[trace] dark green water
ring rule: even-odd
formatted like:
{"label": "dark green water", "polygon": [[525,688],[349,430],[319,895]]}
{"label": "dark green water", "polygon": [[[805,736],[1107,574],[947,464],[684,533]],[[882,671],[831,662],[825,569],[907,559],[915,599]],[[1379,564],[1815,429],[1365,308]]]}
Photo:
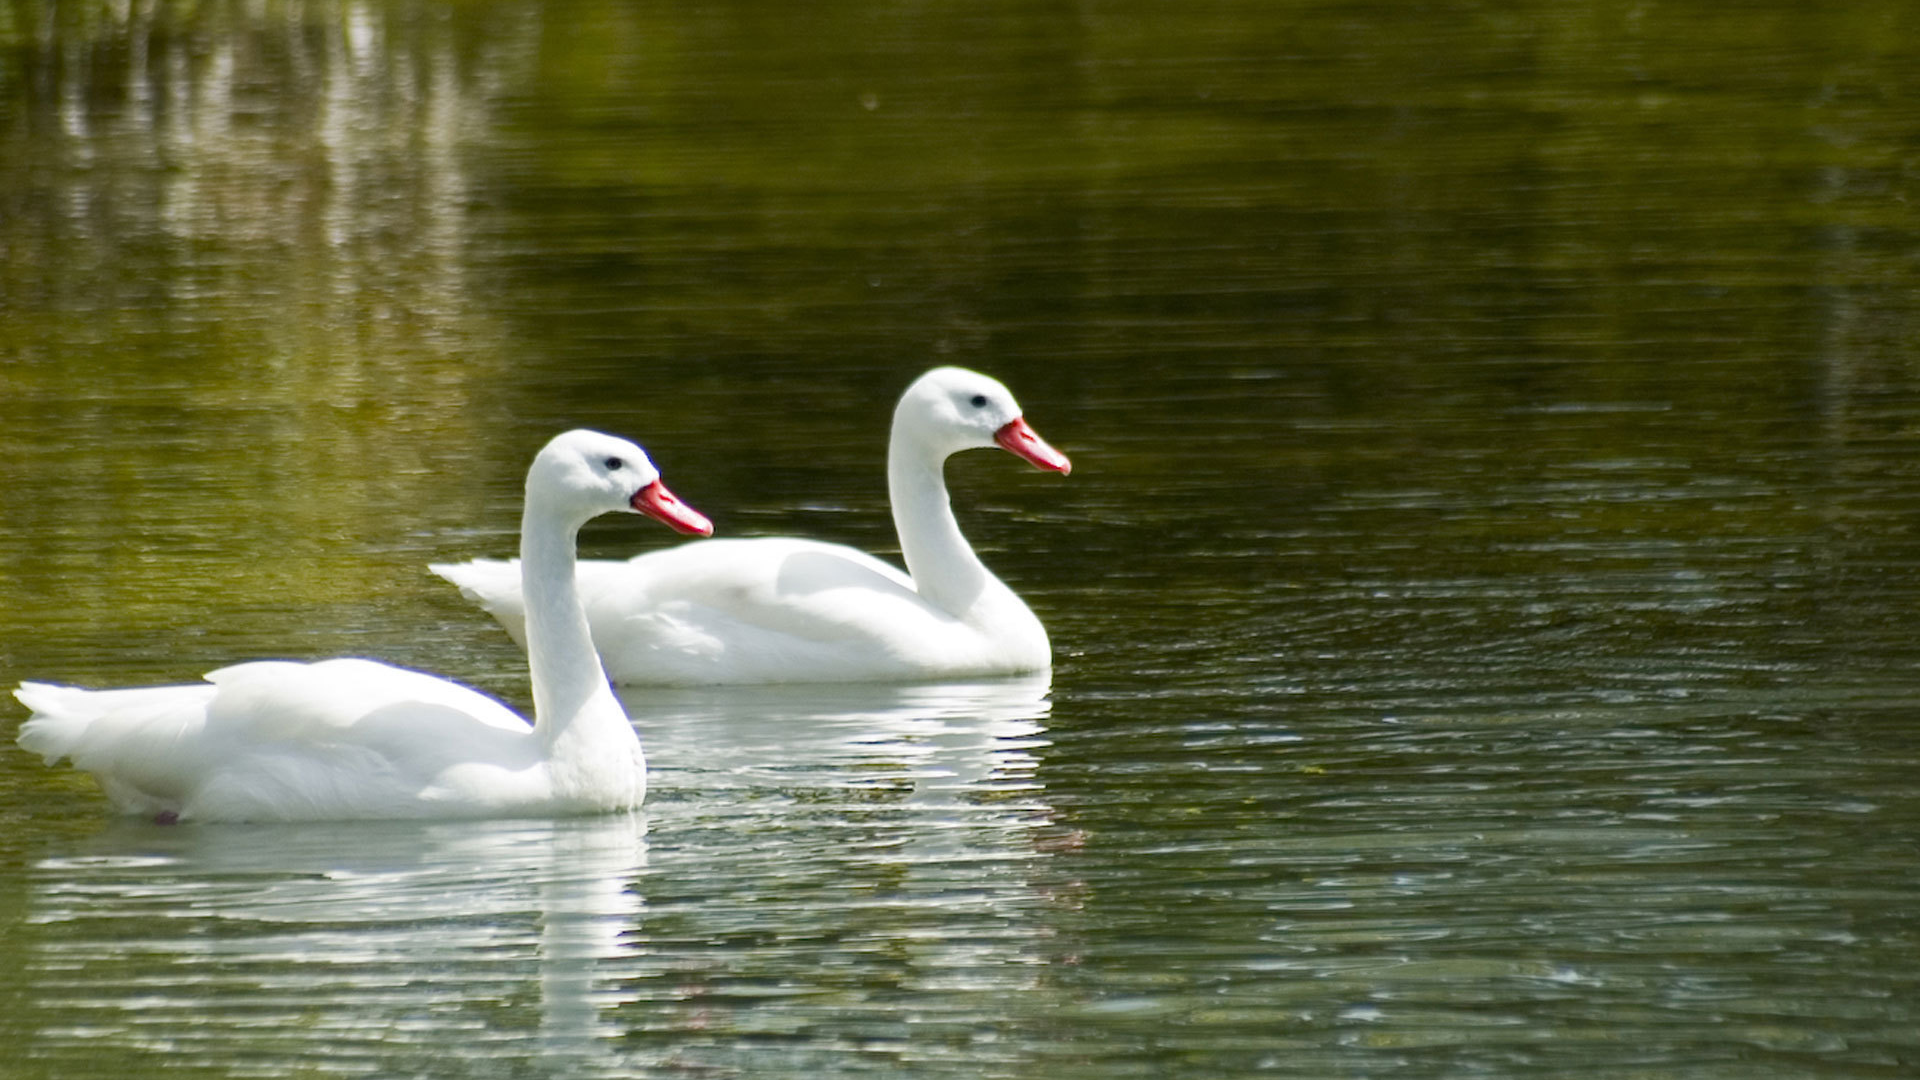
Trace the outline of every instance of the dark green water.
{"label": "dark green water", "polygon": [[[113,821],[91,783],[10,747],[0,757],[0,1075],[197,1076],[1902,1077],[1920,1072],[1920,320],[1920,21],[1908,3],[1454,3],[180,4],[0,4],[0,676],[107,685],[184,680],[238,658],[372,654],[525,700],[521,657],[423,565],[511,550],[526,459],[555,430],[585,424],[635,437],[724,534],[800,533],[891,551],[881,463],[892,397],[924,367],[957,362],[1000,375],[1076,469],[1064,480],[983,451],[948,468],[970,537],[1047,621],[1060,657],[1050,685],[629,693],[655,775],[639,821],[176,829]],[[671,542],[624,521],[589,528],[583,547],[603,556]]]}

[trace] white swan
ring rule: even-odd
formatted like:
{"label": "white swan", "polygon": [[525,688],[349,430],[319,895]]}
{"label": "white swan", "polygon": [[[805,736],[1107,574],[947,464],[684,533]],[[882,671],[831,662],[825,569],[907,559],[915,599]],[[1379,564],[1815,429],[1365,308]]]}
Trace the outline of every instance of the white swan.
{"label": "white swan", "polygon": [[[955,522],[943,476],[944,459],[961,450],[999,445],[1042,469],[1067,473],[1070,461],[1035,435],[1006,386],[976,372],[946,366],[924,374],[907,389],[895,409],[887,464],[892,511],[909,574],[850,547],[794,538],[760,538],[697,542],[620,561],[581,561],[577,571],[595,642],[614,680],[623,683],[700,684],[958,679],[1046,670],[1052,660],[1047,632],[1025,603],[981,563]],[[517,571],[510,561],[479,560],[430,567],[493,615],[524,645],[523,606]]]}
{"label": "white swan", "polygon": [[18,744],[53,763],[63,757],[96,777],[118,809],[164,822],[486,817],[600,812],[638,807],[645,795],[645,764],[640,744],[594,653],[573,575],[577,531],[594,516],[621,509],[648,514],[683,532],[708,535],[711,524],[668,492],[643,450],[628,441],[591,431],[572,431],[556,437],[537,455],[528,473],[520,546],[526,596],[530,597],[529,656],[535,712],[532,726],[494,698],[440,678],[363,659],[246,662],[208,673],[207,684],[99,690],[26,682],[15,693],[35,713],[19,730]]}

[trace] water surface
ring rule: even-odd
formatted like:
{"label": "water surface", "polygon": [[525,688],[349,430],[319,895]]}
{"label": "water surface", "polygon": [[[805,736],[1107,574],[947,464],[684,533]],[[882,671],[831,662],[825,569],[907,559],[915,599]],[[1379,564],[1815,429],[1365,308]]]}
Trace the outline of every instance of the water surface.
{"label": "water surface", "polygon": [[[106,685],[183,680],[236,659],[364,654],[454,675],[525,706],[525,662],[424,564],[512,550],[525,462],[555,430],[585,424],[634,436],[724,534],[805,533],[892,554],[881,458],[893,396],[928,365],[960,362],[1001,376],[1076,469],[1063,479],[984,451],[950,463],[956,506],[975,545],[1048,622],[1059,657],[1051,679],[950,687],[628,692],[654,771],[647,812],[611,821],[171,828],[113,820],[86,779],[0,752],[0,1032],[17,1075],[472,1076],[1902,1076],[1920,1069],[1920,646],[1920,372],[1914,188],[1920,39],[1907,6],[1246,3],[727,4],[660,10],[580,3],[0,4],[0,675]],[[607,521],[581,535],[589,555],[623,554],[673,542],[646,522]]]}

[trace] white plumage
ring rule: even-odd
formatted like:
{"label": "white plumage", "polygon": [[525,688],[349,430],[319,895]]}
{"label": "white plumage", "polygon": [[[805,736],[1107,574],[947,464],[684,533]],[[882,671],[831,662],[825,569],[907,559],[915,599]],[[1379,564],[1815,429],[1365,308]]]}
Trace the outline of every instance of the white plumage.
{"label": "white plumage", "polygon": [[22,748],[93,773],[119,810],[166,820],[273,820],[540,815],[618,810],[639,806],[645,794],[645,764],[639,741],[593,653],[573,576],[575,534],[589,518],[619,509],[647,513],[682,531],[706,533],[711,526],[667,492],[643,450],[629,442],[593,431],[559,435],[540,452],[528,474],[521,548],[522,586],[533,607],[528,623],[535,720],[530,724],[495,699],[447,680],[365,659],[251,662],[214,670],[205,684],[97,690],[27,682],[15,694],[33,713],[17,737]]}
{"label": "white plumage", "polygon": [[[785,537],[701,541],[620,561],[581,561],[577,569],[580,591],[596,646],[615,682],[697,684],[955,679],[1046,670],[1052,662],[1048,635],[1026,604],[984,566],[961,533],[951,510],[943,474],[944,459],[964,449],[1000,445],[1042,469],[1066,473],[1069,460],[1034,434],[1006,386],[980,373],[949,367],[926,372],[909,387],[895,409],[887,463],[892,510],[909,574],[849,546]],[[524,645],[524,606],[517,567],[511,561],[477,560],[430,567],[500,621]]]}

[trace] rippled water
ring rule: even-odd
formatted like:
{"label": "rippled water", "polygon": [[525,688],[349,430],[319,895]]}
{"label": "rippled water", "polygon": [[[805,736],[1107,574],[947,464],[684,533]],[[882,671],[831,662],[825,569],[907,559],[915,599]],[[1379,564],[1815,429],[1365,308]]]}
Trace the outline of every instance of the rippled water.
{"label": "rippled water", "polygon": [[[646,720],[659,789],[647,814],[588,821],[176,828],[117,823],[28,867],[31,992],[22,1023],[50,1072],[65,1075],[106,1053],[166,1049],[170,1062],[254,1073],[511,1074],[535,1064],[587,1076],[736,1065],[757,1072],[753,1042],[837,1023],[884,1041],[936,1028],[963,1041],[953,1050],[872,1047],[875,1065],[924,1059],[964,1067],[979,1018],[957,1000],[1035,989],[1048,934],[1024,910],[1066,902],[1046,898],[1045,848],[1072,846],[1067,830],[1054,823],[1032,771],[1048,706],[1044,680],[978,686],[687,693],[633,711]],[[856,1048],[830,1033],[821,1049],[780,1054],[794,1068]],[[889,1016],[899,996],[916,988],[958,995]]]}
{"label": "rippled water", "polygon": [[[0,752],[0,1019],[6,1076],[464,1076],[1902,1076],[1920,1070],[1920,490],[1919,231],[1912,207],[1920,65],[1907,6],[1152,4],[645,8],[581,1],[471,4],[0,4],[0,675],[110,685],[185,679],[238,658],[364,654],[451,674],[525,705],[525,664],[495,627],[423,570],[428,561],[511,552],[526,458],[553,430],[585,423],[639,437],[678,492],[731,535],[799,532],[890,552],[881,458],[892,397],[923,367],[956,361],[1001,375],[1076,470],[1062,479],[982,451],[948,467],[968,535],[1046,620],[1060,655],[1051,680],[940,687],[637,691],[625,695],[654,767],[646,813],[610,821],[168,828],[113,820],[86,779]],[[581,538],[595,556],[671,543],[658,528],[605,521]]]}

